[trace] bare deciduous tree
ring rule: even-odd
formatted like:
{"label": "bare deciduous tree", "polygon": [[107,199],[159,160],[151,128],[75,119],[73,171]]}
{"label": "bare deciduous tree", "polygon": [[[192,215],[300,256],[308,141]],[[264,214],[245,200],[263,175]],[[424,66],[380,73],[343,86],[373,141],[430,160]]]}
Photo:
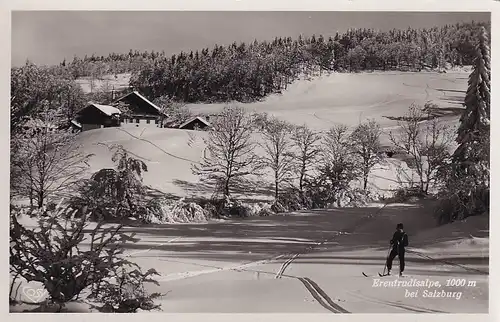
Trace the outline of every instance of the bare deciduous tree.
{"label": "bare deciduous tree", "polygon": [[333,202],[337,201],[338,204],[340,194],[349,190],[349,185],[356,177],[356,169],[357,165],[349,143],[350,140],[347,126],[342,125],[331,128],[325,135],[323,144],[322,159],[317,169],[319,176],[315,186],[321,186],[323,190],[327,190],[325,198]]}
{"label": "bare deciduous tree", "polygon": [[175,101],[172,97],[166,96],[162,96],[155,99],[153,102],[161,108],[162,116],[165,119],[160,120],[162,126],[169,127],[178,127],[189,119],[193,116],[192,112],[186,107],[184,103]]}
{"label": "bare deciduous tree", "polygon": [[12,155],[11,170],[16,176],[12,181],[11,187],[15,194],[21,197],[29,197],[31,206],[35,200],[39,209],[43,206],[48,197],[69,192],[77,181],[81,179],[88,165],[87,160],[91,157],[90,153],[85,155],[79,152],[79,148],[75,143],[75,135],[67,131],[59,130],[54,126],[56,119],[53,112],[43,112],[39,119],[31,120],[26,123],[26,130],[22,133],[17,134],[12,140],[17,148]]}
{"label": "bare deciduous tree", "polygon": [[419,187],[422,193],[427,194],[430,186],[438,183],[439,179],[438,174],[438,170],[445,165],[450,155],[450,150],[453,139],[452,129],[437,118],[431,115],[431,111],[436,108],[435,104],[428,103],[422,108],[416,105],[412,104],[403,120],[398,122],[400,129],[398,133],[390,132],[390,139],[392,143],[396,148],[404,150],[410,157],[410,168],[414,168],[419,178]]}
{"label": "bare deciduous tree", "polygon": [[[97,87],[93,87],[93,85],[91,85],[91,92],[87,94],[88,100],[100,104],[111,104],[113,101],[113,89],[109,82],[110,81],[103,81],[101,86]],[[90,83],[91,84],[94,82],[91,78]]]}
{"label": "bare deciduous tree", "polygon": [[361,162],[361,170],[363,178],[363,188],[366,192],[368,181],[368,177],[371,170],[374,166],[380,162],[381,158],[381,149],[380,136],[382,131],[378,123],[373,120],[368,122],[359,124],[351,134],[351,142],[353,153],[358,156]]}
{"label": "bare deciduous tree", "polygon": [[86,101],[80,85],[70,78],[63,77],[55,75],[50,71],[50,67],[43,67],[27,62],[24,66],[11,69],[11,98],[10,102],[11,126],[11,133],[23,130],[22,126],[27,117],[33,117],[39,113],[43,112],[48,106],[54,110],[60,110],[60,114],[66,118],[65,121],[62,117],[59,121],[67,127],[78,110],[85,106]]}
{"label": "bare deciduous tree", "polygon": [[116,125],[120,125],[121,121],[124,120],[128,119],[132,119],[134,115],[134,112],[131,107],[129,103],[123,101],[119,101],[111,104],[111,105],[119,110],[120,110],[120,114],[117,115],[113,114],[112,118]]}
{"label": "bare deciduous tree", "polygon": [[253,126],[252,118],[240,107],[233,107],[229,106],[224,108],[220,115],[212,122],[212,126],[208,134],[208,138],[204,140],[207,147],[206,152],[200,164],[194,164],[192,168],[194,174],[199,175],[205,180],[214,181],[223,191],[224,196],[229,196],[231,187],[234,183],[234,179],[241,179],[250,174],[254,174],[259,167],[257,162],[257,158],[254,153],[254,149],[256,145],[252,140]]}
{"label": "bare deciduous tree", "polygon": [[282,183],[291,180],[293,172],[293,161],[292,146],[291,133],[292,129],[291,125],[284,121],[279,120],[275,118],[270,118],[266,123],[262,132],[263,142],[259,145],[264,149],[264,154],[261,161],[263,166],[267,168],[270,168],[273,173],[275,189],[275,199],[279,200],[279,188]]}
{"label": "bare deciduous tree", "polygon": [[308,172],[312,167],[319,155],[321,150],[319,146],[319,142],[321,138],[319,134],[314,132],[305,125],[299,126],[294,128],[291,138],[296,149],[295,160],[298,166],[299,178],[299,189],[301,193],[303,193],[304,185]]}

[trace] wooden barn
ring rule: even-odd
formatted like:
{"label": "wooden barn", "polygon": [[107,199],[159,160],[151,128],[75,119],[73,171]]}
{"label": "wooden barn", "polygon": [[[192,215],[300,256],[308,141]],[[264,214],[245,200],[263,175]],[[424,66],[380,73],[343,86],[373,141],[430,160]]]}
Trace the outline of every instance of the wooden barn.
{"label": "wooden barn", "polygon": [[93,129],[108,127],[115,127],[120,126],[120,117],[121,111],[115,107],[107,105],[103,105],[94,103],[90,103],[84,108],[80,110],[77,114],[76,122],[81,125],[81,130],[85,131]]}
{"label": "wooden barn", "polygon": [[141,127],[146,126],[161,127],[161,120],[164,116],[160,108],[136,91],[133,92],[129,93],[114,101],[113,105],[117,106],[119,109],[121,104],[125,105],[128,110],[128,116],[121,116],[121,126],[132,126],[136,127],[141,126]]}
{"label": "wooden barn", "polygon": [[210,127],[210,123],[205,119],[202,117],[198,116],[190,119],[181,125],[180,124],[179,129],[192,130],[202,130],[208,127]]}

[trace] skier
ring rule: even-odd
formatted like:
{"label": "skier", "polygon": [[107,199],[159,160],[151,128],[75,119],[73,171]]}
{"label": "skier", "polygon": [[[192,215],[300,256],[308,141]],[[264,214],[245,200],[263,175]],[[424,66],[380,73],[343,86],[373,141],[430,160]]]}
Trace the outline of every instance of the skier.
{"label": "skier", "polygon": [[405,262],[404,258],[405,252],[405,247],[408,246],[408,235],[404,232],[402,223],[398,223],[396,229],[396,231],[390,241],[390,245],[392,245],[392,249],[387,259],[387,264],[388,274],[389,276],[392,268],[392,263],[395,257],[398,256],[400,264],[400,275],[402,277],[405,266]]}

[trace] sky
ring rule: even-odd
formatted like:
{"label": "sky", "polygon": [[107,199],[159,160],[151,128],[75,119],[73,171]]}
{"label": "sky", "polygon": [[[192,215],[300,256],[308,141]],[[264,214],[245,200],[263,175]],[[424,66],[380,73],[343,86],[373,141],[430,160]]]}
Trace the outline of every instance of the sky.
{"label": "sky", "polygon": [[176,12],[112,11],[13,11],[12,16],[12,35],[11,40],[12,66],[23,65],[27,59],[39,65],[58,64],[64,59],[72,60],[75,55],[81,57],[87,54],[106,55],[111,52],[126,53],[130,50],[165,51],[168,55],[180,52],[212,47],[216,44],[223,45],[238,42],[258,40],[270,40],[276,37],[297,37],[301,34],[305,36],[322,34],[327,37],[351,28],[372,28],[382,30],[411,27],[421,28],[473,21],[490,21],[490,14],[477,12],[470,13],[462,12],[437,13],[431,12],[259,12],[244,11],[234,12],[196,12],[180,11]]}

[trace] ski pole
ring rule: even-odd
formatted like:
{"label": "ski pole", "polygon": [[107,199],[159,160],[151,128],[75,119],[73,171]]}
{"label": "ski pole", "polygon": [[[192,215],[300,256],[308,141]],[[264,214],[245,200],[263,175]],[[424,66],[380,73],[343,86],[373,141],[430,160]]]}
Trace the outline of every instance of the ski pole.
{"label": "ski pole", "polygon": [[385,261],[383,272],[383,275],[385,275],[385,273],[387,265],[387,261],[389,257],[392,246],[391,244],[389,247],[389,248]]}

